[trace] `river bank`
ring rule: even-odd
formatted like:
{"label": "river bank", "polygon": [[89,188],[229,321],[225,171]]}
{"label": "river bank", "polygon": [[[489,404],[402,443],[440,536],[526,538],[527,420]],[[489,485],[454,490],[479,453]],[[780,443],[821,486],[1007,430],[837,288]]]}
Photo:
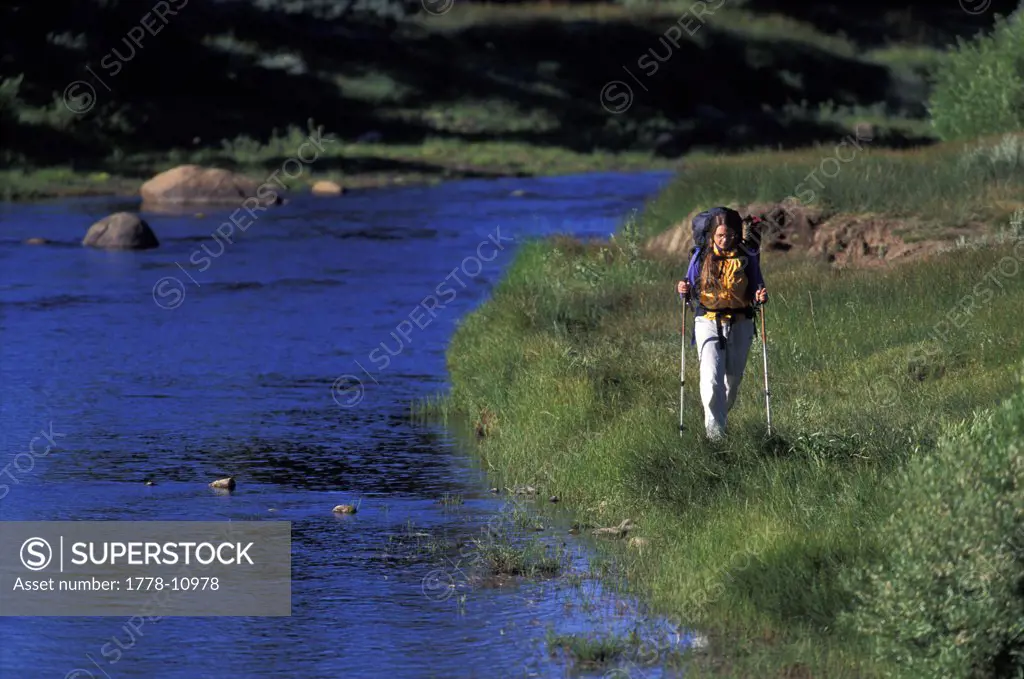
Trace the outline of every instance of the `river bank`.
{"label": "river bank", "polygon": [[[683,438],[677,423],[680,307],[673,290],[682,266],[679,255],[650,250],[658,236],[706,205],[772,203],[792,195],[832,150],[737,156],[695,163],[608,242],[559,237],[531,243],[521,251],[490,299],[464,321],[447,352],[453,390],[432,409],[443,418],[468,419],[479,433],[478,451],[493,476],[561,497],[584,527],[617,526],[626,518],[636,527],[604,546],[622,565],[620,584],[684,627],[696,628],[710,637],[709,652],[688,657],[697,676],[766,677],[1000,676],[1001,653],[1013,648],[1014,628],[1000,612],[1018,610],[1012,570],[1003,554],[1024,499],[1003,481],[1019,476],[1012,424],[985,430],[989,409],[1016,393],[1024,347],[1017,323],[1004,309],[1024,308],[1024,237],[1019,219],[1009,217],[1021,188],[1018,164],[987,163],[986,152],[1012,142],[1002,139],[907,152],[861,149],[815,190],[815,205],[831,218],[899,224],[902,242],[939,240],[944,247],[895,262],[876,252],[877,266],[853,266],[800,245],[784,227],[761,263],[773,299],[767,309],[774,434],[765,437],[760,352],[753,350],[728,441],[716,445],[703,440],[698,399],[690,389]],[[959,600],[943,598],[938,590],[977,591],[969,573],[1000,585]],[[983,507],[995,496],[1009,508],[995,524]],[[977,410],[980,420],[972,430],[957,425]],[[974,173],[971,158],[980,158],[992,172]],[[696,384],[696,360],[688,361],[688,384]],[[1023,416],[1019,404],[1005,408],[1009,418]],[[966,516],[944,503],[971,508]],[[954,583],[932,576],[937,568]]]}
{"label": "river bank", "polygon": [[[555,147],[540,148],[524,144],[496,142],[465,143],[451,140],[435,140],[420,144],[392,145],[363,142],[326,144],[324,152],[295,178],[281,176],[280,180],[294,192],[308,191],[316,181],[334,181],[347,190],[436,184],[459,179],[556,176],[598,172],[624,172],[678,168],[679,162],[643,152],[601,152],[579,153]],[[104,165],[105,170],[59,166],[28,170],[0,170],[0,196],[7,201],[24,201],[83,196],[137,196],[140,185],[158,173],[186,163],[229,169],[262,181],[295,154],[307,137],[297,127],[263,145],[255,144],[248,152],[226,145],[219,149],[140,154],[123,158],[115,166]]]}

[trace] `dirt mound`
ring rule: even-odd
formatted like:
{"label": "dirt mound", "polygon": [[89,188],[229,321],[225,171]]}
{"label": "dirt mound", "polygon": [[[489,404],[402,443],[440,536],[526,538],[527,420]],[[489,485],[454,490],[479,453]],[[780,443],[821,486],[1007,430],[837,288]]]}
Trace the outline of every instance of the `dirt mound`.
{"label": "dirt mound", "polygon": [[[908,227],[909,221],[876,215],[825,215],[821,209],[792,202],[774,204],[758,203],[742,206],[731,206],[744,216],[755,215],[764,218],[754,234],[744,233],[745,237],[753,237],[765,251],[785,252],[794,250],[821,257],[836,267],[888,265],[937,253],[949,246],[943,241],[916,241],[908,244],[895,232]],[[678,261],[686,258],[692,246],[691,221],[700,211],[696,210],[683,221],[666,231],[648,240],[645,247],[648,254],[657,258],[667,257]]]}
{"label": "dirt mound", "polygon": [[[814,231],[821,222],[821,209],[809,208],[793,203],[780,204],[753,204],[745,207],[733,206],[742,216],[757,215],[766,219],[759,236],[755,236],[767,249],[785,251],[797,246],[805,246],[812,242]],[[694,210],[685,219],[666,231],[650,239],[645,245],[647,252],[654,256],[668,256],[680,258],[687,256],[693,246],[691,222],[702,210]]]}
{"label": "dirt mound", "polygon": [[949,245],[939,241],[917,241],[909,244],[895,234],[894,230],[906,227],[906,222],[874,215],[839,215],[827,221],[815,233],[811,250],[837,266],[885,266],[934,254],[945,249]]}

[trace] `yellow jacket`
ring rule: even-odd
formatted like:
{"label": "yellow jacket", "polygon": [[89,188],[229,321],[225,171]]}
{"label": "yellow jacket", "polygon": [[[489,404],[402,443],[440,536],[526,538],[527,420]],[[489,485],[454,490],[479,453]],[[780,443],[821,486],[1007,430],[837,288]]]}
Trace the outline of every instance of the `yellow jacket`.
{"label": "yellow jacket", "polygon": [[737,249],[723,251],[712,243],[712,251],[715,255],[732,258],[720,260],[711,259],[711,274],[719,282],[720,290],[706,290],[700,285],[700,305],[706,309],[704,317],[714,321],[719,315],[724,320],[732,318],[735,314],[722,311],[726,309],[745,309],[751,305],[753,297],[748,278],[744,269],[747,257],[737,256]]}

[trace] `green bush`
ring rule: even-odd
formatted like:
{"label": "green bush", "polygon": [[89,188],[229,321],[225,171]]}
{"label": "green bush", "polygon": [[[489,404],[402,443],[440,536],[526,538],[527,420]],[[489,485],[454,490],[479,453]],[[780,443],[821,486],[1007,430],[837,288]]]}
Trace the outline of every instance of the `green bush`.
{"label": "green bush", "polygon": [[935,452],[915,459],[899,480],[901,490],[893,513],[878,535],[881,544],[892,546],[885,561],[864,569],[846,585],[858,591],[855,605],[844,620],[869,639],[878,658],[895,668],[890,676],[967,678],[1024,677],[1024,388],[996,409],[946,429]]}
{"label": "green bush", "polygon": [[958,38],[958,45],[940,63],[935,75],[935,83],[929,102],[929,109],[934,129],[942,140],[964,139],[1024,129],[1024,12],[1018,12],[1008,20],[997,16],[994,32],[968,41]]}
{"label": "green bush", "polygon": [[24,104],[19,96],[20,88],[24,78],[24,74],[20,74],[12,78],[6,78],[0,79],[0,115],[16,118],[17,113]]}

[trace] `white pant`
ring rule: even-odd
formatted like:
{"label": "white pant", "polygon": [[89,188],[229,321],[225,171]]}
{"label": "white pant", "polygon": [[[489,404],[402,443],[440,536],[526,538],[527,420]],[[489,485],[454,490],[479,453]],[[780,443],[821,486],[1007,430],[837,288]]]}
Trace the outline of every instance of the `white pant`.
{"label": "white pant", "polygon": [[709,438],[716,439],[725,434],[728,414],[736,400],[754,333],[754,321],[743,316],[730,323],[722,321],[722,334],[725,338],[725,348],[719,349],[716,322],[698,316],[695,320],[695,338],[698,354],[700,374],[700,391],[705,413],[705,428]]}

